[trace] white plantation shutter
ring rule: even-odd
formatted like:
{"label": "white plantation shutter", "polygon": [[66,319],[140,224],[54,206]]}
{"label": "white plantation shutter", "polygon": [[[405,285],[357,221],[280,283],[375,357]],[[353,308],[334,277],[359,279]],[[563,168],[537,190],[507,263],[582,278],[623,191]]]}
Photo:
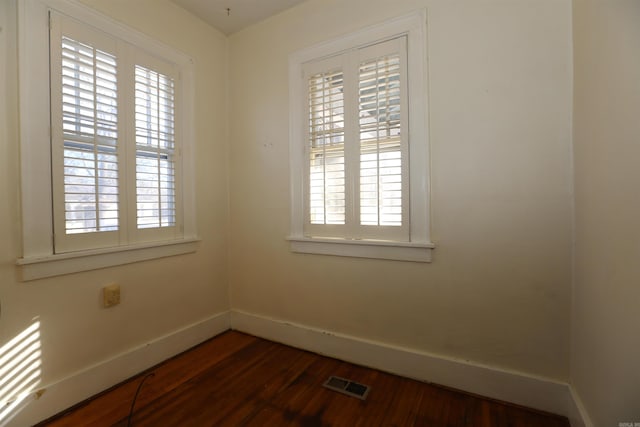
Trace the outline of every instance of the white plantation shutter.
{"label": "white plantation shutter", "polygon": [[336,56],[307,64],[305,70],[305,87],[309,120],[307,134],[307,219],[305,230],[306,236],[333,237],[344,237],[356,239],[409,240],[408,162],[406,80],[406,40],[404,36],[392,40],[349,51]]}
{"label": "white plantation shutter", "polygon": [[55,253],[118,245],[122,226],[121,179],[122,163],[120,140],[122,136],[120,113],[120,65],[117,54],[117,41],[109,36],[62,15],[52,12],[50,34],[51,134],[53,216]]}
{"label": "white plantation shutter", "polygon": [[403,151],[401,135],[401,115],[405,113],[401,105],[401,78],[400,55],[394,54],[369,60],[360,64],[359,71],[360,176],[360,220],[362,225],[401,226],[403,222]]}
{"label": "white plantation shutter", "polygon": [[137,228],[169,227],[176,225],[175,168],[174,154],[175,144],[175,109],[174,82],[172,78],[136,64],[135,71],[135,112],[136,146],[136,184]]}
{"label": "white plantation shutter", "polygon": [[358,122],[357,141],[359,158],[357,168],[359,181],[357,186],[359,211],[358,223],[361,228],[361,235],[365,237],[403,241],[409,241],[410,207],[408,145],[408,111],[406,37],[402,36],[385,42],[376,44],[359,49],[357,55],[357,96]]}
{"label": "white plantation shutter", "polygon": [[341,69],[313,75],[308,79],[309,109],[309,212],[311,224],[345,224],[345,129],[344,106],[344,81]]}
{"label": "white plantation shutter", "polygon": [[67,37],[63,37],[61,42],[62,52],[62,116],[64,156],[64,228],[67,234],[114,230],[118,230],[118,159],[117,150],[118,126],[116,60],[114,56]]}

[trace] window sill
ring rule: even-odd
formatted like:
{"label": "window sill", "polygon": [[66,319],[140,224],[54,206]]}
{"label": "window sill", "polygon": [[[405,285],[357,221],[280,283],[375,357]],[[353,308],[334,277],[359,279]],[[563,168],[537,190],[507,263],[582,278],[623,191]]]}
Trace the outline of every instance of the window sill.
{"label": "window sill", "polygon": [[199,239],[194,238],[173,241],[159,242],[102,249],[61,254],[21,258],[16,261],[17,265],[21,267],[22,281],[28,281],[85,271],[93,270],[143,261],[195,252]]}
{"label": "window sill", "polygon": [[400,242],[369,240],[356,240],[321,238],[299,237],[288,237],[291,251],[297,253],[303,253],[352,257],[421,262],[431,262],[432,258],[432,251],[435,246],[431,243]]}

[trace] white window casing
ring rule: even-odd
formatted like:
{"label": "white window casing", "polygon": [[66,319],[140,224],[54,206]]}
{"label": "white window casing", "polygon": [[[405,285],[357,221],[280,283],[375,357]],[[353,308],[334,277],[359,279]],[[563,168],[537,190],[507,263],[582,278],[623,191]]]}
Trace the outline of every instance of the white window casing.
{"label": "white window casing", "polygon": [[24,0],[19,3],[20,132],[23,239],[23,256],[17,262],[21,267],[23,281],[191,252],[197,248],[193,167],[193,61],[185,55],[75,2],[64,0]]}
{"label": "white window casing", "polygon": [[293,252],[425,262],[430,262],[433,246],[429,233],[429,165],[427,97],[426,12],[419,11],[295,53],[290,56],[290,156],[291,178],[291,230],[288,238]]}

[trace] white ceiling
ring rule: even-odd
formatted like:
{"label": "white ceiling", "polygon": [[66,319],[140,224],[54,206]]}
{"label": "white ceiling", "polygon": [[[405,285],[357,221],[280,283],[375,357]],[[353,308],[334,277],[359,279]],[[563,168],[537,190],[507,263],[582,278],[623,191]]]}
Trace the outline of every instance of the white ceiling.
{"label": "white ceiling", "polygon": [[171,0],[175,3],[194,14],[198,16],[206,22],[228,35],[254,24],[306,0]]}

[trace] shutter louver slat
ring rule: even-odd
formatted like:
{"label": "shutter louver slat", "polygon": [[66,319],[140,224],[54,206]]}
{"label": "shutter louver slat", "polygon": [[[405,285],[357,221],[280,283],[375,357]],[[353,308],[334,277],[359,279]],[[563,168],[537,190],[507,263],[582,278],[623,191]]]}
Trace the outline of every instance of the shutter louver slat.
{"label": "shutter louver slat", "polygon": [[345,190],[345,163],[344,90],[343,71],[334,71],[312,75],[308,81],[309,117],[309,142],[310,146],[309,155],[309,211],[311,224],[344,224],[346,203]]}
{"label": "shutter louver slat", "polygon": [[64,209],[66,234],[98,232],[117,230],[119,225],[118,208],[118,159],[116,149],[118,133],[116,89],[117,90],[116,60],[114,56],[72,39],[62,36],[62,98],[63,158],[64,170],[63,174],[65,208]]}
{"label": "shutter louver slat", "polygon": [[360,163],[360,221],[362,225],[387,226],[402,226],[402,202],[403,194],[402,171],[403,165],[400,134],[401,128],[400,113],[400,55],[390,55],[363,62],[359,68]]}
{"label": "shutter louver slat", "polygon": [[135,111],[136,155],[136,183],[137,225],[138,229],[176,226],[174,145],[175,141],[174,116],[174,83],[172,78],[141,66],[135,66]]}

